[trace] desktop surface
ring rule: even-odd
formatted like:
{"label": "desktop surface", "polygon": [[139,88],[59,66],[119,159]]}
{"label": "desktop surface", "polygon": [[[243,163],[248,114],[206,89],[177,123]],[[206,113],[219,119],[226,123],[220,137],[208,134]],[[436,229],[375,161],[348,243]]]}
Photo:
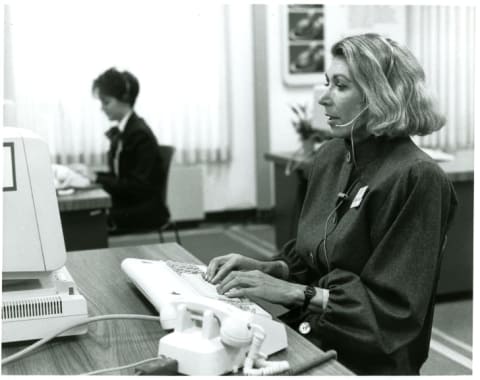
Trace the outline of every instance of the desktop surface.
{"label": "desktop surface", "polygon": [[57,195],[60,212],[73,211],[100,208],[110,208],[112,204],[110,195],[104,190],[98,186],[85,189],[75,189],[72,194],[64,195]]}
{"label": "desktop surface", "polygon": [[[17,361],[2,367],[2,374],[16,374],[49,375],[53,374],[70,375],[83,373],[95,370],[123,365],[156,356],[159,340],[165,333],[157,322],[133,320],[117,320],[113,321],[102,321],[90,324],[88,333],[82,336],[58,338],[23,358]],[[121,270],[120,265],[123,259],[130,257],[190,262],[200,264],[201,262],[180,246],[174,243],[69,252],[67,256],[67,266],[80,291],[87,299],[89,317],[110,314],[135,314],[158,315],[152,306]],[[272,356],[272,360],[288,360],[291,366],[296,366],[321,354],[321,350],[287,326],[289,349]],[[301,375],[351,375],[351,372],[335,360],[331,360]],[[2,357],[8,356],[27,346],[27,343],[2,344]],[[132,369],[120,374],[134,374]]]}

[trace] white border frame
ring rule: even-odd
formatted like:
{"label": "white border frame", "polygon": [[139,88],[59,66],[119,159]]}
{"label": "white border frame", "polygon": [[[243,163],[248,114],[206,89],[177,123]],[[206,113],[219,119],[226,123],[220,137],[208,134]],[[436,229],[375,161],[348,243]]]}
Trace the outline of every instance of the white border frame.
{"label": "white border frame", "polygon": [[[308,87],[319,83],[324,76],[324,72],[314,73],[291,74],[289,68],[290,61],[289,46],[289,38],[288,19],[289,15],[288,8],[288,4],[282,4],[280,9],[281,19],[281,23],[282,53],[283,51],[282,62],[283,80],[286,86]],[[326,49],[325,38],[325,31],[324,34],[324,49]],[[324,13],[326,9],[324,4]]]}

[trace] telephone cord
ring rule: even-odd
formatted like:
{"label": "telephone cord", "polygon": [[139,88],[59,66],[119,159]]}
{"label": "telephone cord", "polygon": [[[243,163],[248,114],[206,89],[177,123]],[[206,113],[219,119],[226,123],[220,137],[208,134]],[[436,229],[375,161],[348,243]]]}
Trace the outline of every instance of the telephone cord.
{"label": "telephone cord", "polygon": [[289,363],[286,361],[266,361],[266,355],[260,352],[260,348],[265,338],[265,332],[261,326],[254,324],[252,326],[254,331],[251,345],[243,366],[243,373],[248,376],[254,376],[275,375],[286,371],[290,369]]}

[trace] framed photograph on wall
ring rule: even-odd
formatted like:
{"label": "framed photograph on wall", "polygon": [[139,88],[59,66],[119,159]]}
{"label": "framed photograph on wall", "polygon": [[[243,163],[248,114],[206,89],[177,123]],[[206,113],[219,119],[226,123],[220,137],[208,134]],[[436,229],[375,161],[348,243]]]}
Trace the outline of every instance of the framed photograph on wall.
{"label": "framed photograph on wall", "polygon": [[284,30],[283,37],[285,42],[284,51],[284,80],[287,85],[294,86],[309,86],[319,82],[325,70],[325,33],[324,29],[325,21],[325,9],[323,4],[291,4],[283,6],[284,17],[283,18]]}

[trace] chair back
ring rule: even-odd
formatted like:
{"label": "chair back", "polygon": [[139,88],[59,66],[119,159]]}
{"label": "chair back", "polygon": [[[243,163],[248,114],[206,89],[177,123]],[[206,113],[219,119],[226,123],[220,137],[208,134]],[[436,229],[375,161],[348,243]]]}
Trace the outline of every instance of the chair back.
{"label": "chair back", "polygon": [[167,195],[168,181],[171,164],[173,156],[175,152],[175,148],[173,146],[165,145],[158,145],[158,152],[160,159],[160,168],[161,178],[160,195],[162,203],[167,208]]}

